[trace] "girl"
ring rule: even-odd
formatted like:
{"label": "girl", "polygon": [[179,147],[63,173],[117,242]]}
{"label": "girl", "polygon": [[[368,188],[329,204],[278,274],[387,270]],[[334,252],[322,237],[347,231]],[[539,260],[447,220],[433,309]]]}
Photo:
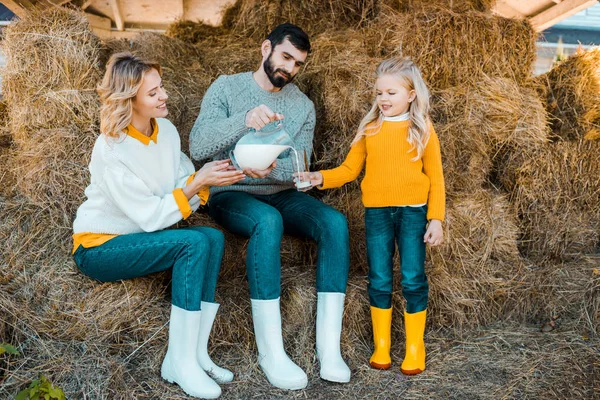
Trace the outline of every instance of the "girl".
{"label": "girl", "polygon": [[387,369],[391,366],[390,354],[392,305],[394,239],[400,253],[402,277],[402,292],[407,304],[404,312],[406,335],[406,353],[401,369],[404,374],[413,375],[425,371],[425,357],[424,334],[428,296],[428,284],[424,267],[426,242],[435,247],[443,242],[442,222],[445,212],[445,192],[439,141],[429,119],[429,93],[418,69],[409,58],[391,58],[380,63],[377,69],[376,98],[371,109],[361,122],[349,153],[342,165],[334,169],[308,173],[311,184],[323,189],[338,187],[357,178],[364,165],[366,170],[361,186],[363,203],[365,207],[366,240],[369,269],[369,292],[375,349],[370,361],[372,368]]}
{"label": "girl", "polygon": [[89,167],[92,181],[85,191],[87,199],[79,208],[73,226],[73,251],[76,264],[83,273],[102,282],[133,278],[172,268],[172,302],[167,353],[162,364],[161,376],[168,381],[177,383],[188,395],[206,398],[217,398],[222,390],[204,371],[208,372],[219,382],[231,381],[234,374],[213,364],[207,353],[207,342],[218,307],[214,301],[215,289],[224,247],[222,232],[206,227],[193,227],[169,230],[164,229],[187,217],[208,199],[208,187],[233,184],[244,178],[243,173],[230,169],[226,160],[207,163],[196,173],[190,160],[181,152],[179,135],[173,124],[164,118],[168,113],[166,106],[167,96],[161,82],[161,69],[158,64],[143,60],[129,53],[118,53],[110,58],[104,78],[98,89],[101,102],[101,135],[96,139]]}

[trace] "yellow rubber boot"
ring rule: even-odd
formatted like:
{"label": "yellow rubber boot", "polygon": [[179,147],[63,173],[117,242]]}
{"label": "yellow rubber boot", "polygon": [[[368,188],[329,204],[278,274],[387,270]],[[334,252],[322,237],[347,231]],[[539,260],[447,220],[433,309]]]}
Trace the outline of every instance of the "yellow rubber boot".
{"label": "yellow rubber boot", "polygon": [[408,375],[415,375],[425,371],[425,362],[426,354],[424,340],[424,334],[426,319],[426,310],[419,312],[410,314],[406,312],[404,313],[406,337],[406,353],[405,358],[401,366],[402,373]]}
{"label": "yellow rubber boot", "polygon": [[374,346],[374,352],[370,359],[370,364],[373,368],[380,369],[389,369],[391,365],[390,349],[391,345],[391,332],[392,308],[386,309],[377,308],[372,306],[370,306],[371,312],[373,330]]}

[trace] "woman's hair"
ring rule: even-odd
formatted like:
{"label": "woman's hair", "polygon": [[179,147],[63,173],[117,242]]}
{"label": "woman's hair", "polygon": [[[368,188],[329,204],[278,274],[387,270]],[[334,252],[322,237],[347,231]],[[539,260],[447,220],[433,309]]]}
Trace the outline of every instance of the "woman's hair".
{"label": "woman's hair", "polygon": [[[416,149],[417,155],[412,161],[418,160],[422,155],[429,139],[429,127],[430,123],[429,112],[430,108],[429,99],[429,93],[424,81],[418,68],[409,57],[394,57],[382,61],[378,66],[376,72],[377,78],[386,75],[392,76],[400,80],[403,86],[409,91],[414,90],[416,95],[415,99],[409,103],[410,126],[408,132],[408,141],[412,146],[409,152]],[[380,130],[384,117],[375,100],[370,110],[360,123],[357,134],[353,140],[352,145],[359,141],[362,136],[368,136],[376,134]]]}
{"label": "woman's hair", "polygon": [[151,61],[145,60],[128,52],[122,52],[111,55],[106,67],[106,71],[102,81],[97,88],[101,103],[100,120],[100,130],[102,134],[113,137],[118,137],[121,131],[125,129],[131,122],[132,116],[132,102],[136,95],[143,81],[144,74],[152,69],[156,69],[162,77],[162,72],[159,64]]}

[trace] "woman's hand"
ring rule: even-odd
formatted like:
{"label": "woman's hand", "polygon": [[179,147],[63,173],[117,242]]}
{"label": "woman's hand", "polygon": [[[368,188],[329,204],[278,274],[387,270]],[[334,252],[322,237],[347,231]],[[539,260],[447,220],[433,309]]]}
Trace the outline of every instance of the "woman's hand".
{"label": "woman's hand", "polygon": [[272,169],[276,167],[277,163],[275,160],[269,167],[263,170],[253,169],[252,168],[244,169],[243,171],[245,175],[251,178],[262,179],[266,177],[271,173]]}
{"label": "woman's hand", "polygon": [[440,220],[432,219],[429,223],[427,230],[424,236],[424,243],[428,243],[432,246],[437,246],[443,243],[443,231],[442,224]]}
{"label": "woman's hand", "polygon": [[230,164],[230,159],[219,160],[206,163],[196,172],[194,180],[184,189],[184,193],[186,188],[192,186],[192,193],[196,193],[205,187],[218,186],[227,186],[238,182],[242,180],[246,177],[243,172],[236,169]]}

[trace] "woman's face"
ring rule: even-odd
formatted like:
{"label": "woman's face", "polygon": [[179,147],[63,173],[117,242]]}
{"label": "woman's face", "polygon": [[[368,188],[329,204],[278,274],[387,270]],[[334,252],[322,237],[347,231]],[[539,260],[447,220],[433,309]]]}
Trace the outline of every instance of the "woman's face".
{"label": "woman's face", "polygon": [[153,118],[164,118],[169,114],[166,105],[166,101],[168,97],[163,86],[161,77],[156,69],[153,68],[144,74],[142,83],[137,93],[132,102],[133,112],[137,117],[150,119]]}

